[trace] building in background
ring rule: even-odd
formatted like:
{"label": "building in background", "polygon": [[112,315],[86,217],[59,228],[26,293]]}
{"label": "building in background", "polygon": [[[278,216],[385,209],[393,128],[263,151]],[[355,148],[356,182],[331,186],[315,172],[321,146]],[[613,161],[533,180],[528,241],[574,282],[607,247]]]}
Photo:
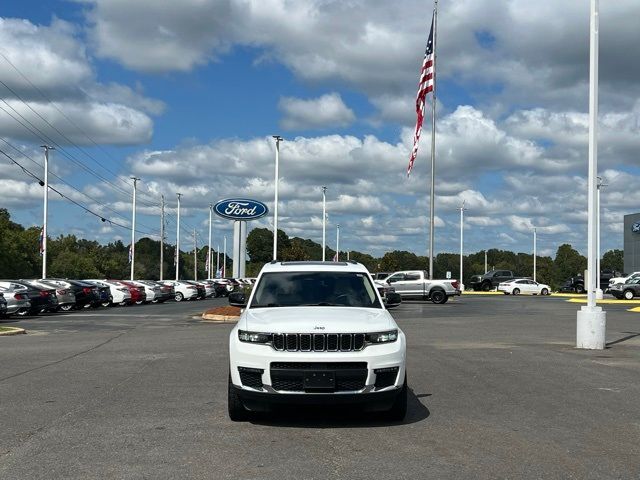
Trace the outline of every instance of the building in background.
{"label": "building in background", "polygon": [[640,213],[624,215],[624,272],[629,273],[640,271]]}

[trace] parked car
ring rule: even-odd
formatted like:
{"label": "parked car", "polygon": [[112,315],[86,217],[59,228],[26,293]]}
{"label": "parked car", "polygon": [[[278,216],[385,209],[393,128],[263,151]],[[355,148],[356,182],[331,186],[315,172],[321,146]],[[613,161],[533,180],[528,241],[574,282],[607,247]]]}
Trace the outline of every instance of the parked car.
{"label": "parked car", "polygon": [[7,311],[7,302],[4,297],[4,295],[1,291],[0,294],[0,317],[4,317],[6,315]]}
{"label": "parked car", "polygon": [[609,280],[609,284],[607,285],[607,289],[610,289],[613,285],[618,284],[624,284],[634,279],[639,278],[640,278],[640,272],[633,272],[633,273],[629,275],[617,276],[613,277]]}
{"label": "parked car", "polygon": [[368,272],[363,265],[343,262],[270,262],[264,266],[248,300],[243,292],[234,292],[229,297],[229,304],[245,308],[229,337],[230,371],[228,389],[228,414],[232,421],[244,420],[253,411],[269,411],[273,404],[314,404],[350,403],[362,405],[363,410],[377,412],[388,419],[398,422],[404,418],[407,410],[406,341],[404,334],[384,306]]}
{"label": "parked car", "polygon": [[41,280],[43,281],[56,286],[56,288],[67,288],[72,290],[75,296],[76,301],[75,308],[81,308],[93,306],[96,307],[100,305],[100,293],[94,285],[76,280],[56,278],[47,278]]}
{"label": "parked car", "polygon": [[584,278],[581,276],[577,276],[575,277],[571,277],[565,280],[565,282],[558,288],[559,292],[566,293],[574,293],[581,294],[585,292],[584,282]]}
{"label": "parked car", "polygon": [[145,287],[134,283],[130,281],[119,280],[119,284],[120,283],[128,287],[131,295],[132,302],[138,305],[143,304],[146,300],[146,294]]}
{"label": "parked car", "polygon": [[206,298],[207,294],[207,291],[205,285],[201,283],[194,281],[186,280],[183,282],[187,283],[196,287],[198,293],[197,296],[198,299],[202,299]]}
{"label": "parked car", "polygon": [[33,315],[45,312],[53,312],[57,310],[58,304],[55,288],[45,288],[32,284],[28,281],[23,281],[5,280],[0,282],[0,287],[6,288],[18,292],[27,296],[31,306],[26,310],[21,309],[16,314],[23,315],[29,314]]}
{"label": "parked car", "polygon": [[169,280],[165,280],[163,283],[174,287],[175,295],[174,299],[178,302],[182,301],[186,299],[189,300],[197,298],[199,294],[196,286],[186,282],[181,281]]}
{"label": "parked car", "polygon": [[402,298],[418,298],[432,301],[433,303],[442,304],[446,303],[451,296],[460,295],[460,291],[456,280],[430,280],[426,271],[415,270],[394,272],[382,281],[384,285],[391,285]]}
{"label": "parked car", "polygon": [[[140,280],[136,282],[146,285],[154,292],[150,301],[153,303],[163,303],[168,300],[174,299],[175,293],[174,289],[171,286],[163,284],[159,282],[150,280]],[[149,301],[149,289],[146,290],[147,296],[147,301]]]}
{"label": "parked car", "polygon": [[133,281],[129,281],[130,284],[143,288],[145,293],[145,298],[144,302],[148,303],[153,301],[160,297],[161,291],[160,287],[154,283],[149,283],[145,281],[135,280]]}
{"label": "parked car", "polygon": [[640,278],[636,277],[622,284],[618,283],[615,284],[610,287],[609,292],[611,294],[616,298],[620,300],[620,299],[631,300],[635,297],[640,296]]}
{"label": "parked car", "polygon": [[35,280],[34,282],[39,285],[45,288],[55,288],[58,301],[59,309],[65,311],[69,311],[76,307],[76,299],[75,294],[71,288],[60,286],[54,283],[43,280]]}
{"label": "parked car", "polygon": [[[118,282],[103,280],[91,279],[82,281],[100,287],[106,287],[109,289],[109,293],[111,297],[111,304],[125,305],[133,303],[132,301],[129,287]],[[103,305],[104,306],[110,306],[108,305]]]}
{"label": "parked car", "polygon": [[476,291],[489,291],[495,288],[497,288],[500,283],[511,281],[521,277],[515,276],[513,271],[501,270],[492,270],[482,275],[475,275],[470,278],[469,286]]}
{"label": "parked car", "polygon": [[371,274],[374,281],[387,279],[386,278],[392,273],[390,272],[377,272]]}
{"label": "parked car", "polygon": [[550,295],[551,290],[550,286],[536,282],[530,279],[518,279],[507,282],[500,283],[496,291],[500,291],[507,295],[517,295],[521,294],[540,295]]}
{"label": "parked car", "polygon": [[9,316],[15,314],[24,314],[28,312],[31,306],[28,296],[22,291],[17,290],[0,286],[0,292],[2,292],[7,303],[7,308],[6,315]]}
{"label": "parked car", "polygon": [[234,289],[233,285],[226,279],[210,279],[209,281],[213,282],[215,292],[214,296],[217,297],[228,296]]}

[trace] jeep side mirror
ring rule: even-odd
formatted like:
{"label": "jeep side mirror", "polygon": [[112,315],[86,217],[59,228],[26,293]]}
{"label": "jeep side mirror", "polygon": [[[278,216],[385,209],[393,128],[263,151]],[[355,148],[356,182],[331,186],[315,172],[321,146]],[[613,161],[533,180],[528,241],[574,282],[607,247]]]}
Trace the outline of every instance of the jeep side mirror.
{"label": "jeep side mirror", "polygon": [[384,301],[386,309],[396,307],[400,305],[402,301],[401,295],[397,293],[393,292],[389,293],[387,293]]}
{"label": "jeep side mirror", "polygon": [[230,305],[242,308],[246,307],[247,303],[245,293],[243,292],[233,292],[229,294],[228,299]]}

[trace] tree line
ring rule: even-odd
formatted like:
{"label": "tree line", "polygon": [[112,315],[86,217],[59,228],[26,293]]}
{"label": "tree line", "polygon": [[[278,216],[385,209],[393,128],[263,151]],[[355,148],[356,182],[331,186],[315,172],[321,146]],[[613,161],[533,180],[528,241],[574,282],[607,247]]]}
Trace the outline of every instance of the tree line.
{"label": "tree line", "polygon": [[[74,235],[62,235],[48,239],[48,276],[67,278],[129,278],[128,245],[119,240],[105,245],[98,242],[79,238]],[[0,278],[37,278],[41,276],[42,260],[39,251],[40,227],[26,228],[12,221],[7,209],[0,209]],[[568,243],[558,247],[555,257],[536,256],[537,280],[557,288],[566,278],[582,274],[587,266],[587,259]],[[372,272],[420,269],[428,271],[428,258],[408,251],[391,251],[378,258],[366,253],[352,250],[340,252],[340,260],[350,259],[363,264]],[[249,259],[246,269],[247,276],[256,276],[264,264],[272,260],[273,250],[273,232],[265,228],[256,228],[249,232],[246,243]],[[310,239],[290,237],[282,230],[278,230],[278,258],[285,261],[321,260],[322,256],[322,245]],[[490,248],[487,252],[488,269],[511,270],[520,276],[533,276],[533,255]],[[135,270],[137,278],[159,279],[160,242],[146,237],[136,241],[136,261]],[[180,251],[180,279],[194,279],[194,258],[198,263],[198,278],[208,278],[205,268],[208,246],[199,247],[195,258],[193,251]],[[459,253],[439,253],[434,258],[434,278],[445,278],[447,272],[451,272],[453,278],[457,278],[459,270]],[[464,283],[468,284],[471,276],[484,273],[484,251],[463,256]],[[623,251],[617,249],[606,252],[601,259],[601,269],[623,270]],[[163,278],[175,278],[175,245],[164,245]],[[332,260],[336,251],[328,247],[324,258]],[[227,256],[227,276],[231,276],[231,262]],[[212,272],[214,272],[217,252],[213,251]],[[220,252],[221,265],[225,255]]]}

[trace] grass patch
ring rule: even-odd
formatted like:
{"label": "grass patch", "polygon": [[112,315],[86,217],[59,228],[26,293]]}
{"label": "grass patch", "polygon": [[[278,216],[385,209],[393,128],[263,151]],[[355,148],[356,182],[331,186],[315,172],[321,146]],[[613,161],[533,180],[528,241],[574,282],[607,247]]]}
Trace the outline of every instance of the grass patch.
{"label": "grass patch", "polygon": [[14,328],[10,327],[6,327],[0,326],[0,332],[5,332],[14,330]]}

